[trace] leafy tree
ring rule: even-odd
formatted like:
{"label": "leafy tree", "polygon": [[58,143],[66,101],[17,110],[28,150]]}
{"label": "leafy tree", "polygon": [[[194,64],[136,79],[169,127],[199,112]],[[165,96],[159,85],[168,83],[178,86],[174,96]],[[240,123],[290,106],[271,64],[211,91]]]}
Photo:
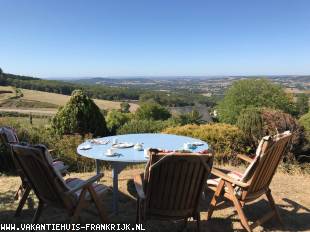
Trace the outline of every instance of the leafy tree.
{"label": "leafy tree", "polygon": [[113,110],[109,111],[106,117],[107,125],[108,129],[110,130],[111,134],[115,134],[117,129],[124,125],[126,123],[130,120],[130,114],[128,113],[123,113],[117,110]]}
{"label": "leafy tree", "polygon": [[81,90],[75,90],[72,94],[71,98],[64,107],[61,107],[55,116],[52,120],[52,127],[56,133],[61,135],[65,134],[69,134],[76,133],[84,135],[84,134],[91,133],[95,136],[105,136],[107,133],[107,129],[105,120],[98,107],[91,98],[90,98]]}
{"label": "leafy tree", "polygon": [[284,112],[293,113],[295,112],[295,108],[292,99],[284,91],[279,85],[275,84],[268,80],[264,79],[248,79],[234,82],[232,86],[228,90],[223,100],[219,103],[218,107],[219,118],[221,122],[231,123],[232,124],[236,123],[238,117],[243,109],[250,107],[266,107],[283,110]]}
{"label": "leafy tree", "polygon": [[121,110],[121,112],[125,113],[129,113],[130,111],[129,112],[130,106],[131,105],[127,102],[123,102],[120,104]]}
{"label": "leafy tree", "polygon": [[171,115],[169,111],[164,107],[156,103],[144,103],[138,108],[135,114],[136,118],[139,120],[166,120],[171,117]]}
{"label": "leafy tree", "polygon": [[296,106],[300,116],[303,115],[309,111],[309,98],[306,94],[302,93],[303,94],[298,94],[297,97]]}

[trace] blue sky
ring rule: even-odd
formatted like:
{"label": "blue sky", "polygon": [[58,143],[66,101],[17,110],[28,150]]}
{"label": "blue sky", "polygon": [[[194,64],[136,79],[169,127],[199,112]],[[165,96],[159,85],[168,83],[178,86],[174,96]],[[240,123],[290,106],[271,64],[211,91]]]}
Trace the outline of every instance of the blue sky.
{"label": "blue sky", "polygon": [[44,78],[49,77],[122,76],[211,75],[302,74],[310,74],[310,0],[223,0],[203,1],[135,0],[52,0],[48,1],[16,0],[0,0],[0,66],[4,72],[36,76]]}

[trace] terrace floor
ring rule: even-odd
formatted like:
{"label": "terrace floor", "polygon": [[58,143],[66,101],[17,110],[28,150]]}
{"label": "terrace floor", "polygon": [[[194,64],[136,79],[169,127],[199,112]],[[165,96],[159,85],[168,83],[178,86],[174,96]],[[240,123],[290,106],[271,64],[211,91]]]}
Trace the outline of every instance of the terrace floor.
{"label": "terrace floor", "polygon": [[[310,231],[310,175],[291,175],[278,172],[275,176],[271,185],[271,189],[276,202],[285,225],[284,229],[278,224],[276,220],[272,220],[261,227],[257,227],[254,231]],[[37,201],[35,195],[29,205],[26,204],[25,209],[19,218],[14,218],[14,211],[17,206],[17,202],[13,202],[13,196],[20,182],[19,177],[6,177],[2,176],[0,179],[0,223],[30,223],[36,207]],[[132,177],[137,174],[143,171],[143,169],[127,169],[122,172],[119,177],[120,199],[120,211],[118,216],[109,215],[112,223],[135,223],[136,207],[135,192]],[[207,197],[201,204],[201,214],[202,220],[201,225],[202,231],[243,231],[233,207],[228,204],[221,205],[219,209],[214,212],[213,217],[210,221],[206,221],[206,214],[210,197],[209,193]],[[50,208],[46,208],[43,212],[40,222],[44,223],[65,223],[69,222],[67,215],[61,210]],[[263,198],[245,207],[245,211],[251,222],[269,210],[267,201]],[[168,222],[150,221],[145,226],[148,231],[180,231],[183,224],[180,222]],[[93,206],[82,214],[82,223],[100,223],[99,219],[96,215],[96,210]],[[104,204],[109,214],[112,214],[112,192],[108,191]],[[105,171],[105,176],[101,181],[104,185],[111,186],[111,171]],[[85,179],[93,175],[95,173],[71,173],[69,177],[79,177]],[[196,227],[195,222],[191,221],[188,224],[187,231],[195,231]]]}

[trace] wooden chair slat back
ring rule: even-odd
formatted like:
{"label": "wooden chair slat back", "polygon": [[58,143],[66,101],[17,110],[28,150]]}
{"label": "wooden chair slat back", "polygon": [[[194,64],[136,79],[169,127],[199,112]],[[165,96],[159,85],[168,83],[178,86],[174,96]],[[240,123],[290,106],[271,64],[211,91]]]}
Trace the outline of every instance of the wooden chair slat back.
{"label": "wooden chair slat back", "polygon": [[1,127],[0,130],[0,134],[1,138],[3,141],[4,142],[10,144],[15,144],[19,143],[19,140],[16,133],[15,132],[13,128],[9,127]]}
{"label": "wooden chair slat back", "polygon": [[[13,128],[9,127],[1,127],[0,130],[0,137],[3,144],[10,153],[12,153],[11,146],[13,144],[18,144],[19,142],[19,140]],[[13,162],[11,163],[13,164],[8,163],[7,165],[14,165],[13,169],[15,168],[21,179],[24,184],[25,180],[25,177],[21,168],[16,160],[12,154],[8,154],[10,155]]]}
{"label": "wooden chair slat back", "polygon": [[274,175],[283,155],[286,152],[290,142],[292,135],[287,135],[272,144],[267,148],[266,153],[262,156],[256,169],[255,172],[250,180],[250,186],[248,192],[249,193],[253,193],[258,192],[265,189],[269,187],[270,182],[271,182]]}
{"label": "wooden chair slat back", "polygon": [[185,217],[188,215],[193,215],[193,213],[197,208],[201,195],[212,166],[212,157],[211,155],[175,153],[175,154],[162,155],[160,154],[151,157],[149,171],[145,173],[147,175],[145,179],[146,183],[145,189],[146,191],[146,214],[153,215],[159,215],[163,217]]}
{"label": "wooden chair slat back", "polygon": [[55,205],[63,205],[63,198],[61,197],[61,193],[68,190],[66,187],[57,176],[53,168],[50,166],[45,158],[43,151],[40,149],[32,147],[19,145],[12,145],[13,154],[23,171],[26,176],[28,181],[35,192],[38,198],[44,202],[48,203],[52,203]]}

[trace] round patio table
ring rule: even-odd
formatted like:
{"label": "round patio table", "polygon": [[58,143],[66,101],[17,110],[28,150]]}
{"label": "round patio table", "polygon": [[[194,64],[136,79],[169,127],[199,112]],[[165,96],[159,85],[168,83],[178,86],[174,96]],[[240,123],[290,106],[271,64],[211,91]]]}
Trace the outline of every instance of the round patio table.
{"label": "round patio table", "polygon": [[[135,143],[140,143],[143,145],[143,149],[154,148],[172,151],[177,150],[182,150],[184,143],[202,143],[194,149],[189,149],[194,152],[199,152],[208,149],[208,145],[206,142],[196,139],[190,137],[173,135],[169,134],[158,134],[145,133],[143,134],[131,134],[112,136],[100,138],[97,140],[110,141],[106,144],[95,144],[87,141],[79,145],[77,149],[77,153],[82,156],[90,158],[95,159],[96,163],[96,171],[98,175],[100,171],[99,165],[100,161],[106,161],[110,164],[112,169],[113,189],[113,212],[118,215],[118,175],[127,165],[141,163],[145,163],[149,160],[144,154],[144,150],[140,151],[136,150],[132,147],[128,148],[121,148],[117,149],[117,156],[107,156],[106,154],[108,149],[112,147],[112,143],[116,138],[118,143],[124,143],[122,142],[137,144]],[[86,150],[80,149],[87,145],[92,148]]]}

